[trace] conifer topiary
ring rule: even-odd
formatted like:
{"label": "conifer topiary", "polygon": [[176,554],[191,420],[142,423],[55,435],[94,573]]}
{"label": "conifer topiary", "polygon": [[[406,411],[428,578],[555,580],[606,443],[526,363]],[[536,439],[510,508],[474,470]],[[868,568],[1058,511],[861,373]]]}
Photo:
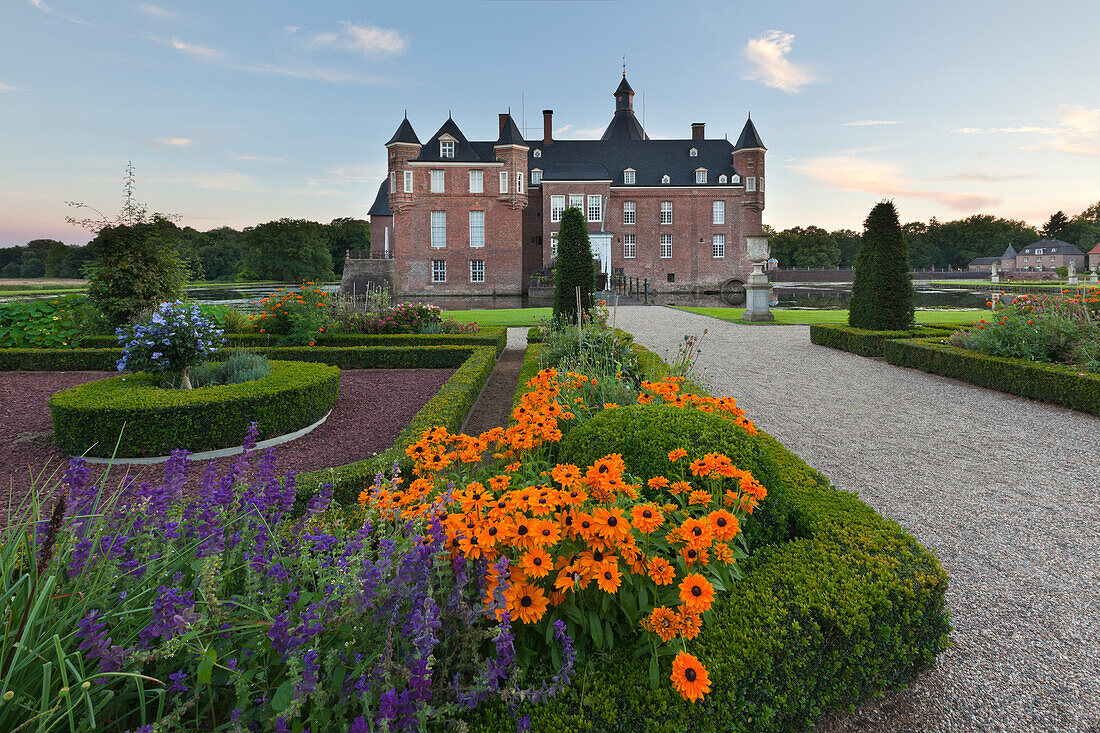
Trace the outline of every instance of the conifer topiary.
{"label": "conifer topiary", "polygon": [[569,207],[563,211],[559,235],[555,282],[555,294],[553,312],[554,320],[561,319],[575,320],[577,313],[576,287],[581,286],[581,307],[586,312],[593,306],[593,291],[595,270],[587,228],[587,224],[581,211],[575,207]]}
{"label": "conifer topiary", "polygon": [[849,326],[879,331],[907,329],[914,320],[914,295],[911,281],[908,253],[894,202],[884,201],[874,206],[864,223],[865,228],[856,262],[851,303],[849,307]]}

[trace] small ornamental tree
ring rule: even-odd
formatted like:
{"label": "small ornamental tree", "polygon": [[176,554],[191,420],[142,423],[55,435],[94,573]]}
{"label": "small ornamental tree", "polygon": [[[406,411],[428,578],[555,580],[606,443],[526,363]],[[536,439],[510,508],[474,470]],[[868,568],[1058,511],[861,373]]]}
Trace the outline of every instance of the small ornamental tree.
{"label": "small ornamental tree", "polygon": [[180,301],[160,303],[147,322],[116,330],[123,353],[117,364],[118,371],[128,370],[167,375],[173,385],[183,389],[191,389],[190,370],[215,352],[218,346],[225,341],[222,330],[218,329],[202,315],[198,305],[187,305]]}
{"label": "small ornamental tree", "polygon": [[876,205],[865,220],[865,228],[856,262],[849,314],[849,326],[871,330],[902,330],[908,328],[914,317],[914,296],[911,280],[908,254],[896,208],[892,202],[885,201]]}
{"label": "small ornamental tree", "polygon": [[562,215],[558,245],[553,313],[555,320],[575,320],[577,313],[576,287],[581,286],[581,309],[586,312],[592,307],[595,270],[587,228],[587,224],[581,211],[575,207],[568,207]]}

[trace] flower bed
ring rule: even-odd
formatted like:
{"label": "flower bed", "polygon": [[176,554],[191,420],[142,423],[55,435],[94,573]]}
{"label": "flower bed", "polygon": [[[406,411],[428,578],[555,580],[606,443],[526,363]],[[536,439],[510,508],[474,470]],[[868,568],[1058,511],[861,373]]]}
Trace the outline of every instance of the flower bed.
{"label": "flower bed", "polygon": [[884,353],[887,362],[897,366],[917,368],[928,372],[969,382],[973,384],[1100,415],[1100,374],[1084,372],[1080,367],[1043,363],[986,355],[967,349],[948,345],[941,339],[890,340],[885,344]]}
{"label": "flower bed", "polygon": [[56,444],[71,455],[134,457],[162,456],[181,446],[196,452],[242,445],[250,422],[259,423],[261,439],[272,438],[302,429],[323,417],[336,401],[340,370],[329,365],[275,361],[268,376],[253,382],[188,390],[161,389],[159,376],[143,374],[116,377],[57,392],[50,400]]}

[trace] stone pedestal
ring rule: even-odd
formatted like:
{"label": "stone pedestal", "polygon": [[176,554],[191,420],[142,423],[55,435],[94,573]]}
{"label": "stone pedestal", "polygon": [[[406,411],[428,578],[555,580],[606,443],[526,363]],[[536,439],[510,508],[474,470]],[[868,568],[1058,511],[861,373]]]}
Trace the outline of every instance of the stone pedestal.
{"label": "stone pedestal", "polygon": [[763,271],[761,262],[755,262],[753,271],[749,276],[745,285],[746,301],[746,308],[741,319],[748,322],[774,322],[774,315],[770,309],[770,297],[771,285]]}
{"label": "stone pedestal", "polygon": [[1096,284],[1098,281],[1098,276],[1096,271],[1092,271],[1089,276],[1089,284]]}

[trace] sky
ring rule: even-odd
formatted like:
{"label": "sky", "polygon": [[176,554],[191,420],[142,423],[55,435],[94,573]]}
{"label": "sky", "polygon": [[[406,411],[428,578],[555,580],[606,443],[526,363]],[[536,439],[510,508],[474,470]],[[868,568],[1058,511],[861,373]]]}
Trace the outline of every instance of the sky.
{"label": "sky", "polygon": [[705,121],[708,137],[737,137],[749,112],[768,150],[765,223],[777,229],[807,225],[857,229],[876,201],[892,198],[904,221],[959,218],[984,212],[1041,225],[1056,209],[1072,215],[1100,199],[1100,4],[1094,0],[909,2],[557,0],[329,1],[260,0],[160,2],[117,0],[0,0],[0,247],[44,236],[82,245],[90,235],[65,222],[69,201],[85,202],[109,215],[119,211],[126,162],[134,165],[137,200],[202,231],[224,225],[240,228],[283,217],[328,221],[338,217],[364,217],[385,174],[385,144],[406,113],[422,141],[433,135],[450,113],[469,139],[496,139],[497,113],[509,110],[531,138],[541,137],[541,109],[553,108],[556,137],[598,137],[612,116],[624,56],[638,114],[652,138],[688,138],[691,122]]}

